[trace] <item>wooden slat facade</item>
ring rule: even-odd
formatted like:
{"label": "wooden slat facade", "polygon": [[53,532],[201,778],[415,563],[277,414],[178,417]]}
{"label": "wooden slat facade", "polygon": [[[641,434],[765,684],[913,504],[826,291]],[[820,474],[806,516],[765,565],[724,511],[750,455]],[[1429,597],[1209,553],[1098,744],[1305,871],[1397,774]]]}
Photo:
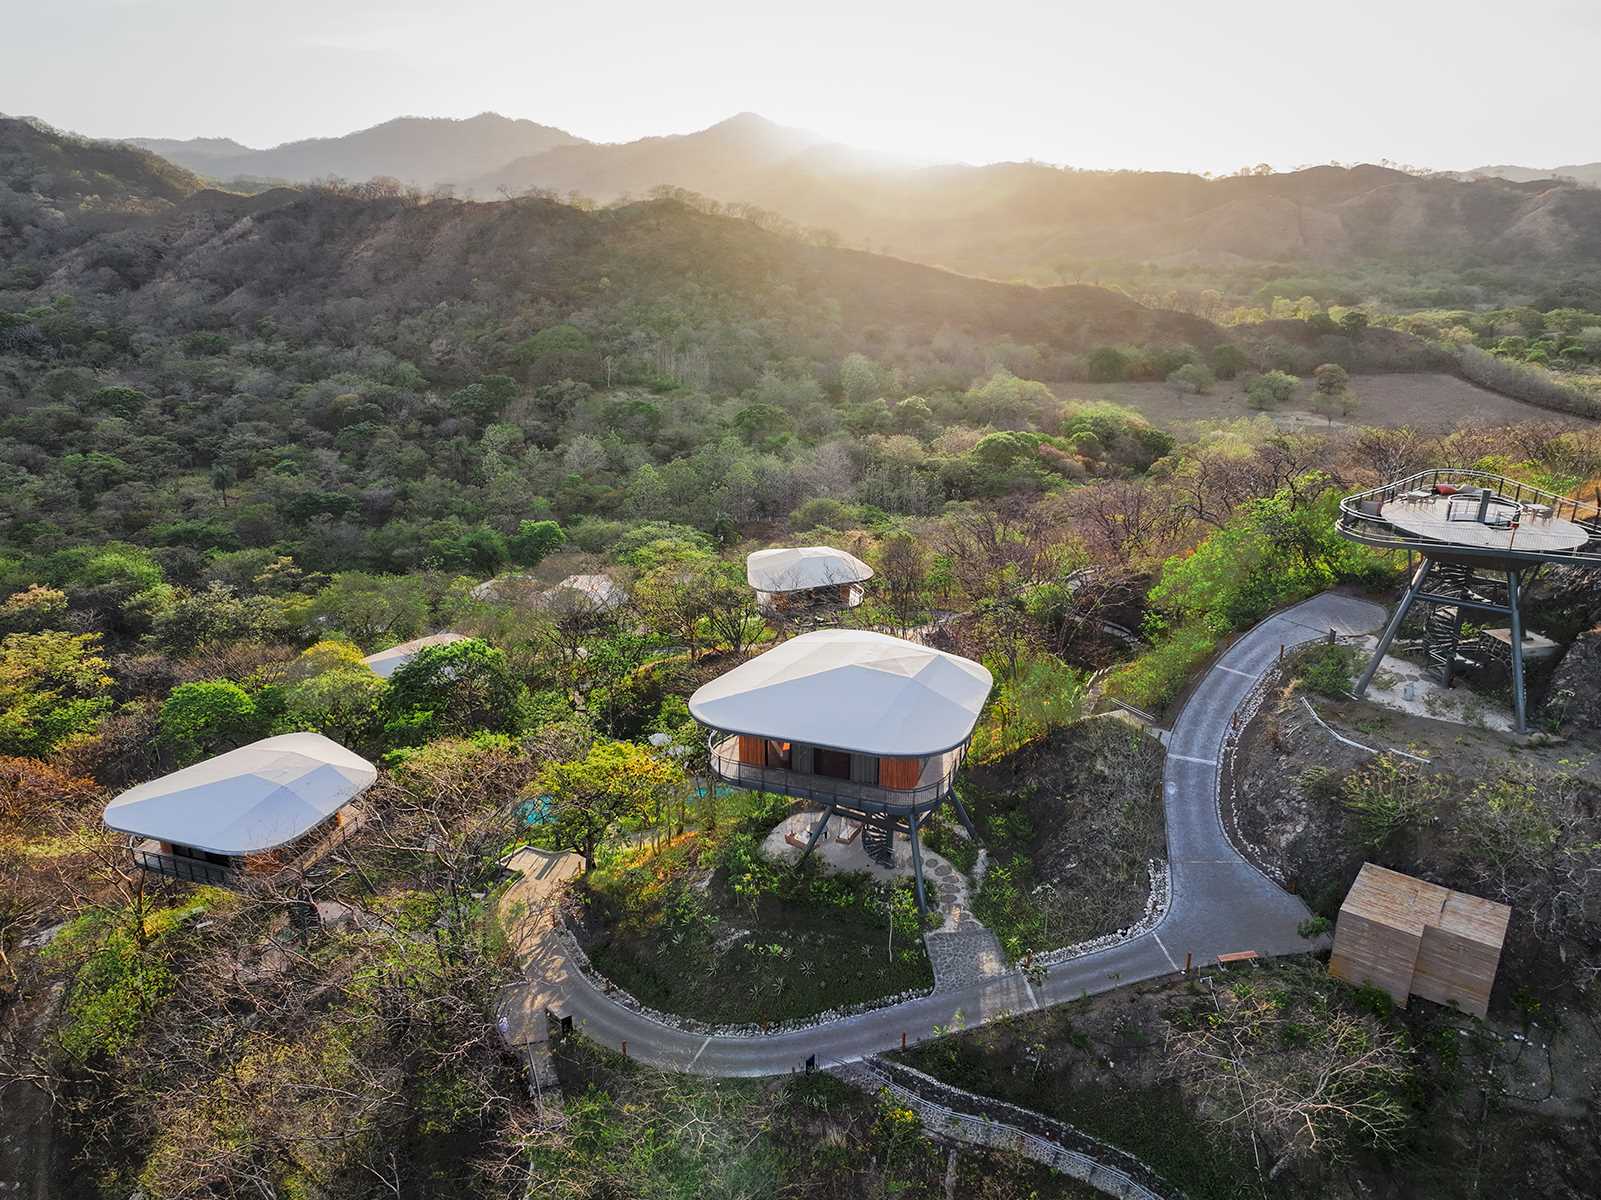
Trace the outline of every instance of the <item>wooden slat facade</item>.
{"label": "wooden slat facade", "polygon": [[1333,976],[1357,985],[1369,984],[1382,988],[1403,1008],[1412,994],[1485,1017],[1511,912],[1510,907],[1365,863],[1341,907],[1329,969]]}
{"label": "wooden slat facade", "polygon": [[878,781],[881,786],[887,788],[909,790],[917,786],[924,760],[918,758],[884,757],[879,760],[879,772]]}

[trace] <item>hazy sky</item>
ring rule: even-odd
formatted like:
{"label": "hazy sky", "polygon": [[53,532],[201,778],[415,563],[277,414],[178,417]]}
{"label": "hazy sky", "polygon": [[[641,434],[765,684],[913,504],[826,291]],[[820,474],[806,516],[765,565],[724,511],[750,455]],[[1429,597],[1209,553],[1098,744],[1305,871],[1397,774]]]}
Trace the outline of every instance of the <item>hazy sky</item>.
{"label": "hazy sky", "polygon": [[0,0],[0,109],[97,136],[231,136],[254,146],[351,131],[402,114],[462,117],[493,109],[606,142],[699,128],[744,109],[854,144],[920,158],[983,161],[1031,157],[1081,166],[1231,170],[1241,165],[1388,159],[1443,168],[1509,161],[1542,166],[1601,160],[1595,65],[1601,58],[1601,5],[1592,1],[1344,0],[1316,5],[1283,0],[1126,0],[963,3],[812,0],[797,4],[635,0],[559,4],[520,0]]}

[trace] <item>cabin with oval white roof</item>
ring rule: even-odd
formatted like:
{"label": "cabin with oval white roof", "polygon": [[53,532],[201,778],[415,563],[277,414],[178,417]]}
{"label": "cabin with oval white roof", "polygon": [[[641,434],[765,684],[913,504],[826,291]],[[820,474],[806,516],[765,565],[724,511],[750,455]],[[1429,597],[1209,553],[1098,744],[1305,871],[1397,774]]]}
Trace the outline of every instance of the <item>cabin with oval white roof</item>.
{"label": "cabin with oval white roof", "polygon": [[827,546],[765,549],[751,553],[746,561],[748,583],[756,591],[758,606],[765,614],[780,616],[802,610],[854,608],[861,603],[865,594],[862,585],[875,574],[869,565],[848,552]]}
{"label": "cabin with oval white roof", "polygon": [[184,768],[121,793],[106,806],[102,822],[109,828],[127,835],[133,863],[146,871],[182,880],[239,889],[264,884],[312,866],[340,843],[365,817],[354,801],[374,783],[377,773],[372,763],[319,733],[299,732],[264,739]]}
{"label": "cabin with oval white roof", "polygon": [[698,689],[688,704],[693,718],[708,730],[712,771],[732,786],[811,800],[826,810],[806,849],[808,854],[835,815],[862,822],[864,846],[903,834],[910,839],[920,906],[924,905],[919,828],[940,805],[951,799],[962,822],[971,830],[971,823],[952,786],[993,683],[989,671],[976,662],[895,637],[863,630],[822,630],[798,636],[746,662]]}

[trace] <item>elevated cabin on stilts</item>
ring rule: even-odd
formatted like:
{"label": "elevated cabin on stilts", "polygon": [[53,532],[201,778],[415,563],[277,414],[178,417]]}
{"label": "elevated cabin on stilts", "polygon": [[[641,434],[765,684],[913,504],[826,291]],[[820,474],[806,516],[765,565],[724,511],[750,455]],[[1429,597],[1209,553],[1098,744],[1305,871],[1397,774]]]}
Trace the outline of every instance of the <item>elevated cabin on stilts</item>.
{"label": "elevated cabin on stilts", "polygon": [[803,862],[836,816],[862,823],[864,848],[887,865],[896,833],[909,838],[919,907],[926,911],[919,828],[949,798],[970,834],[973,826],[952,787],[975,725],[993,684],[990,673],[978,663],[884,634],[855,630],[820,630],[791,639],[701,687],[689,701],[690,712],[709,732],[712,771],[732,786],[811,800],[825,810],[802,856]]}
{"label": "elevated cabin on stilts", "polygon": [[815,623],[862,604],[865,593],[862,585],[874,575],[872,568],[849,552],[826,546],[775,548],[753,552],[746,559],[748,584],[756,591],[759,610],[772,620],[788,623]]}
{"label": "elevated cabin on stilts", "polygon": [[1367,546],[1419,556],[1408,587],[1357,684],[1354,694],[1363,695],[1412,606],[1425,604],[1423,651],[1448,687],[1458,667],[1464,617],[1507,619],[1508,627],[1485,630],[1490,652],[1481,658],[1497,659],[1504,645],[1511,680],[1517,731],[1527,733],[1524,659],[1545,648],[1523,629],[1521,596],[1533,577],[1546,564],[1601,567],[1601,491],[1591,501],[1562,496],[1483,471],[1438,469],[1421,472],[1341,499],[1338,532]]}
{"label": "elevated cabin on stilts", "polygon": [[301,732],[264,739],[137,786],[111,800],[102,819],[108,828],[128,835],[132,863],[145,871],[185,881],[248,891],[315,866],[366,818],[354,801],[377,780],[373,764],[320,734]]}

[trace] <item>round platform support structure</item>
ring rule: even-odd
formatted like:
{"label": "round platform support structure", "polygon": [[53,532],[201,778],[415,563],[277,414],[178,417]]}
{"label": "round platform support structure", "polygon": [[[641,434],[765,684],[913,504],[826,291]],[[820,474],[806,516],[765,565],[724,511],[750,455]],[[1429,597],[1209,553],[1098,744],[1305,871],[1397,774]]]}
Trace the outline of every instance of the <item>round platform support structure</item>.
{"label": "round platform support structure", "polygon": [[[1420,602],[1432,608],[1425,630],[1425,654],[1451,685],[1464,610],[1506,616],[1514,715],[1518,732],[1527,733],[1527,706],[1521,605],[1525,583],[1543,566],[1552,564],[1601,568],[1601,492],[1591,501],[1558,495],[1500,475],[1474,470],[1438,469],[1421,472],[1342,498],[1337,529],[1342,536],[1373,548],[1418,555],[1420,561],[1353,692],[1362,697],[1411,609]],[[1504,588],[1505,603],[1491,596]]]}

